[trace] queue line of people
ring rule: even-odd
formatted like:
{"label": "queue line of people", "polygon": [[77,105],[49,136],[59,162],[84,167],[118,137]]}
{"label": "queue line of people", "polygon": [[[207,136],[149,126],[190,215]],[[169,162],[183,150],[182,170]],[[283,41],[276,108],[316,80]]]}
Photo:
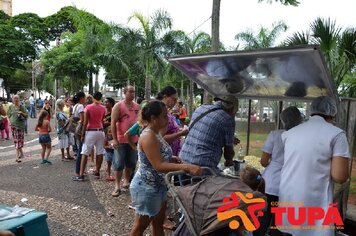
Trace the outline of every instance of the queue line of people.
{"label": "queue line of people", "polygon": [[[119,196],[122,188],[130,188],[131,197],[136,210],[135,223],[130,235],[141,235],[151,222],[156,235],[162,234],[166,199],[166,187],[162,181],[163,173],[174,170],[184,170],[193,174],[202,174],[201,166],[207,166],[216,170],[223,154],[226,166],[232,165],[235,123],[234,117],[238,108],[236,98],[224,97],[212,105],[203,105],[193,113],[190,130],[179,128],[174,116],[166,112],[177,103],[177,91],[169,85],[159,93],[156,100],[148,102],[143,108],[139,119],[140,106],[134,102],[134,87],[128,85],[124,90],[125,100],[115,104],[108,98],[106,102],[111,110],[101,105],[102,94],[98,92],[94,96],[94,103],[84,108],[85,94],[80,92],[73,99],[74,105],[70,119],[75,119],[77,123],[83,125],[83,129],[75,134],[75,141],[73,145],[77,147],[76,174],[72,180],[83,181],[87,157],[95,146],[97,152],[95,176],[99,176],[104,153],[109,153],[107,161],[112,163],[115,174],[115,187],[112,196]],[[255,185],[260,186],[264,181],[268,205],[273,201],[294,202],[304,202],[305,206],[321,206],[326,209],[332,201],[333,182],[344,183],[349,176],[349,161],[350,157],[345,132],[333,125],[337,111],[335,101],[329,97],[319,97],[311,103],[311,118],[303,124],[299,110],[295,107],[290,107],[284,110],[280,116],[285,130],[271,132],[268,137],[262,150],[261,164],[266,167],[262,179],[258,172]],[[26,111],[21,109],[18,96],[13,97],[14,104],[9,109],[8,114],[11,124],[26,119],[28,115]],[[14,140],[17,151],[17,162],[23,157],[21,137],[23,123],[12,127]],[[262,220],[262,226],[258,234],[264,235],[275,222],[269,213]],[[139,140],[137,135],[127,135],[131,127],[137,125],[138,117],[143,130]],[[43,119],[37,126],[44,137],[50,131]],[[304,230],[282,230],[295,235],[305,235]],[[132,174],[136,167],[137,156],[139,160],[139,167],[132,180]],[[48,156],[45,151],[42,156],[43,162],[49,163]],[[57,102],[61,116],[64,108],[62,102]],[[320,231],[309,230],[308,235],[319,235]],[[325,229],[322,235],[332,235],[332,230]],[[40,117],[48,117],[48,112],[44,110]],[[181,137],[187,135],[182,149]],[[279,235],[279,231],[270,231],[270,235]],[[63,128],[66,123],[63,118],[59,125]],[[121,186],[122,172],[125,168],[124,180]],[[48,140],[44,140],[43,147],[47,148]],[[153,193],[142,196],[142,191]],[[315,178],[321,180],[317,182],[308,181]],[[0,114],[4,114],[2,106],[0,108]],[[111,171],[107,170],[109,177]]]}

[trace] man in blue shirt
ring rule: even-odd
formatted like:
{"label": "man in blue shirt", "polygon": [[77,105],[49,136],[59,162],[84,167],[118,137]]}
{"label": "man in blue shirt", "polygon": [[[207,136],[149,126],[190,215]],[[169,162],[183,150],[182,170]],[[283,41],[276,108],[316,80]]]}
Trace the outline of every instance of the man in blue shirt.
{"label": "man in blue shirt", "polygon": [[[230,96],[219,99],[221,100],[212,105],[202,105],[194,112],[192,116],[188,134],[179,156],[183,162],[209,167],[218,173],[219,172],[218,165],[221,159],[222,155],[224,155],[225,161],[225,166],[233,166],[233,158],[235,153],[233,147],[234,143],[235,121],[234,117],[238,109],[238,100],[234,97]],[[194,120],[198,118],[199,119],[195,124]],[[192,123],[194,127],[190,127]],[[211,111],[208,114],[207,111]]]}

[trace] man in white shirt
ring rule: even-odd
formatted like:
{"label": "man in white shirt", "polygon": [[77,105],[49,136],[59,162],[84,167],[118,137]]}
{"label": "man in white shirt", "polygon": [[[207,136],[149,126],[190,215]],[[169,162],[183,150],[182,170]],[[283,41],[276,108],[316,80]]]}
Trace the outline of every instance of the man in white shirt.
{"label": "man in white shirt", "polygon": [[33,95],[32,93],[29,99],[30,105],[30,117],[32,118],[36,118],[35,105],[34,93]]}

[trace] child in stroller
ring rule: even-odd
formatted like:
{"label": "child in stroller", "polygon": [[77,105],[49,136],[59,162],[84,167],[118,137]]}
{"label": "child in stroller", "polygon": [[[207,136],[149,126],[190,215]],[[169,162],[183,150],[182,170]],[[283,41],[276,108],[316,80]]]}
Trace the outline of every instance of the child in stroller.
{"label": "child in stroller", "polygon": [[[212,222],[212,217],[216,219],[217,208],[222,205],[222,195],[218,197],[216,193],[221,191],[226,193],[231,193],[236,191],[247,192],[253,192],[253,196],[264,197],[264,187],[265,184],[260,172],[254,168],[248,167],[240,171],[240,179],[233,179],[220,176],[212,176],[209,181],[212,182],[202,187],[196,188],[195,185],[186,187],[179,187],[177,193],[177,199],[178,205],[182,208],[186,207],[191,209],[185,209],[182,212],[186,212],[184,221],[181,223],[173,234],[175,236],[206,235],[213,236],[217,235],[240,236],[252,235],[252,233],[245,231],[242,226],[236,230],[231,230],[228,225],[222,228],[220,226],[214,227],[216,220]],[[199,231],[199,229],[206,226],[207,222],[211,222],[212,226],[208,226],[209,230],[204,230],[204,232]],[[207,195],[208,201],[204,201],[199,195]],[[199,217],[191,215],[199,215],[199,211],[203,214]],[[199,203],[204,204],[204,206],[195,206]],[[205,220],[196,218],[210,218]],[[183,188],[188,188],[188,192]],[[189,200],[183,199],[181,198],[189,198]],[[189,190],[189,188],[194,188],[193,190]],[[192,213],[188,212],[192,209]],[[171,186],[169,185],[171,191],[172,191]],[[202,185],[205,183],[198,183]],[[190,195],[196,195],[193,197]]]}

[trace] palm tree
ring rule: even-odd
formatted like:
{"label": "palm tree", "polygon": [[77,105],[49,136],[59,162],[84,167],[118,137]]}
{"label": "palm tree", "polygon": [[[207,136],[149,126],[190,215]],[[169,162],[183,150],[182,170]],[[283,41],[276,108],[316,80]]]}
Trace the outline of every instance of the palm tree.
{"label": "palm tree", "polygon": [[137,45],[141,51],[141,61],[144,65],[145,73],[145,99],[149,100],[151,95],[151,79],[155,76],[161,74],[165,65],[162,56],[164,52],[164,44],[163,39],[165,34],[171,30],[172,24],[172,20],[170,16],[166,11],[162,10],[156,10],[150,19],[144,17],[141,13],[135,12],[129,17],[129,21],[136,19],[140,24],[140,30],[138,33],[137,38],[141,42]]}
{"label": "palm tree", "polygon": [[235,35],[235,39],[244,43],[244,49],[251,50],[249,49],[267,48],[275,46],[276,41],[278,37],[282,33],[286,31],[288,27],[287,26],[283,21],[279,21],[272,24],[272,29],[270,30],[267,28],[261,26],[257,34],[255,34],[250,30],[245,31],[237,34]]}
{"label": "palm tree", "polygon": [[356,92],[353,80],[356,80],[355,76],[356,66],[356,28],[349,28],[344,30],[340,27],[337,26],[335,21],[331,21],[330,18],[326,19],[318,18],[312,22],[310,26],[310,32],[297,32],[287,39],[285,43],[288,46],[292,46],[304,44],[319,44],[324,56],[332,77],[340,93],[344,95],[354,96]]}
{"label": "palm tree", "polygon": [[[170,52],[171,54],[166,56],[185,54],[204,53],[210,52],[211,50],[212,39],[211,39],[210,35],[204,32],[200,32],[193,34],[191,38],[182,31],[172,31],[167,35],[172,35],[170,41],[172,43],[168,43],[169,40],[166,40],[167,45],[166,46],[171,49]],[[188,114],[191,115],[193,110],[194,93],[194,89],[195,85],[194,81],[190,80],[189,84],[188,107]],[[169,65],[167,72],[171,78],[177,78],[181,80],[182,84],[186,77]]]}
{"label": "palm tree", "polygon": [[294,6],[298,6],[300,2],[296,0],[258,0],[258,2],[262,2],[266,1],[268,3],[272,3],[273,1],[282,3],[283,5],[287,6],[289,5]]}

